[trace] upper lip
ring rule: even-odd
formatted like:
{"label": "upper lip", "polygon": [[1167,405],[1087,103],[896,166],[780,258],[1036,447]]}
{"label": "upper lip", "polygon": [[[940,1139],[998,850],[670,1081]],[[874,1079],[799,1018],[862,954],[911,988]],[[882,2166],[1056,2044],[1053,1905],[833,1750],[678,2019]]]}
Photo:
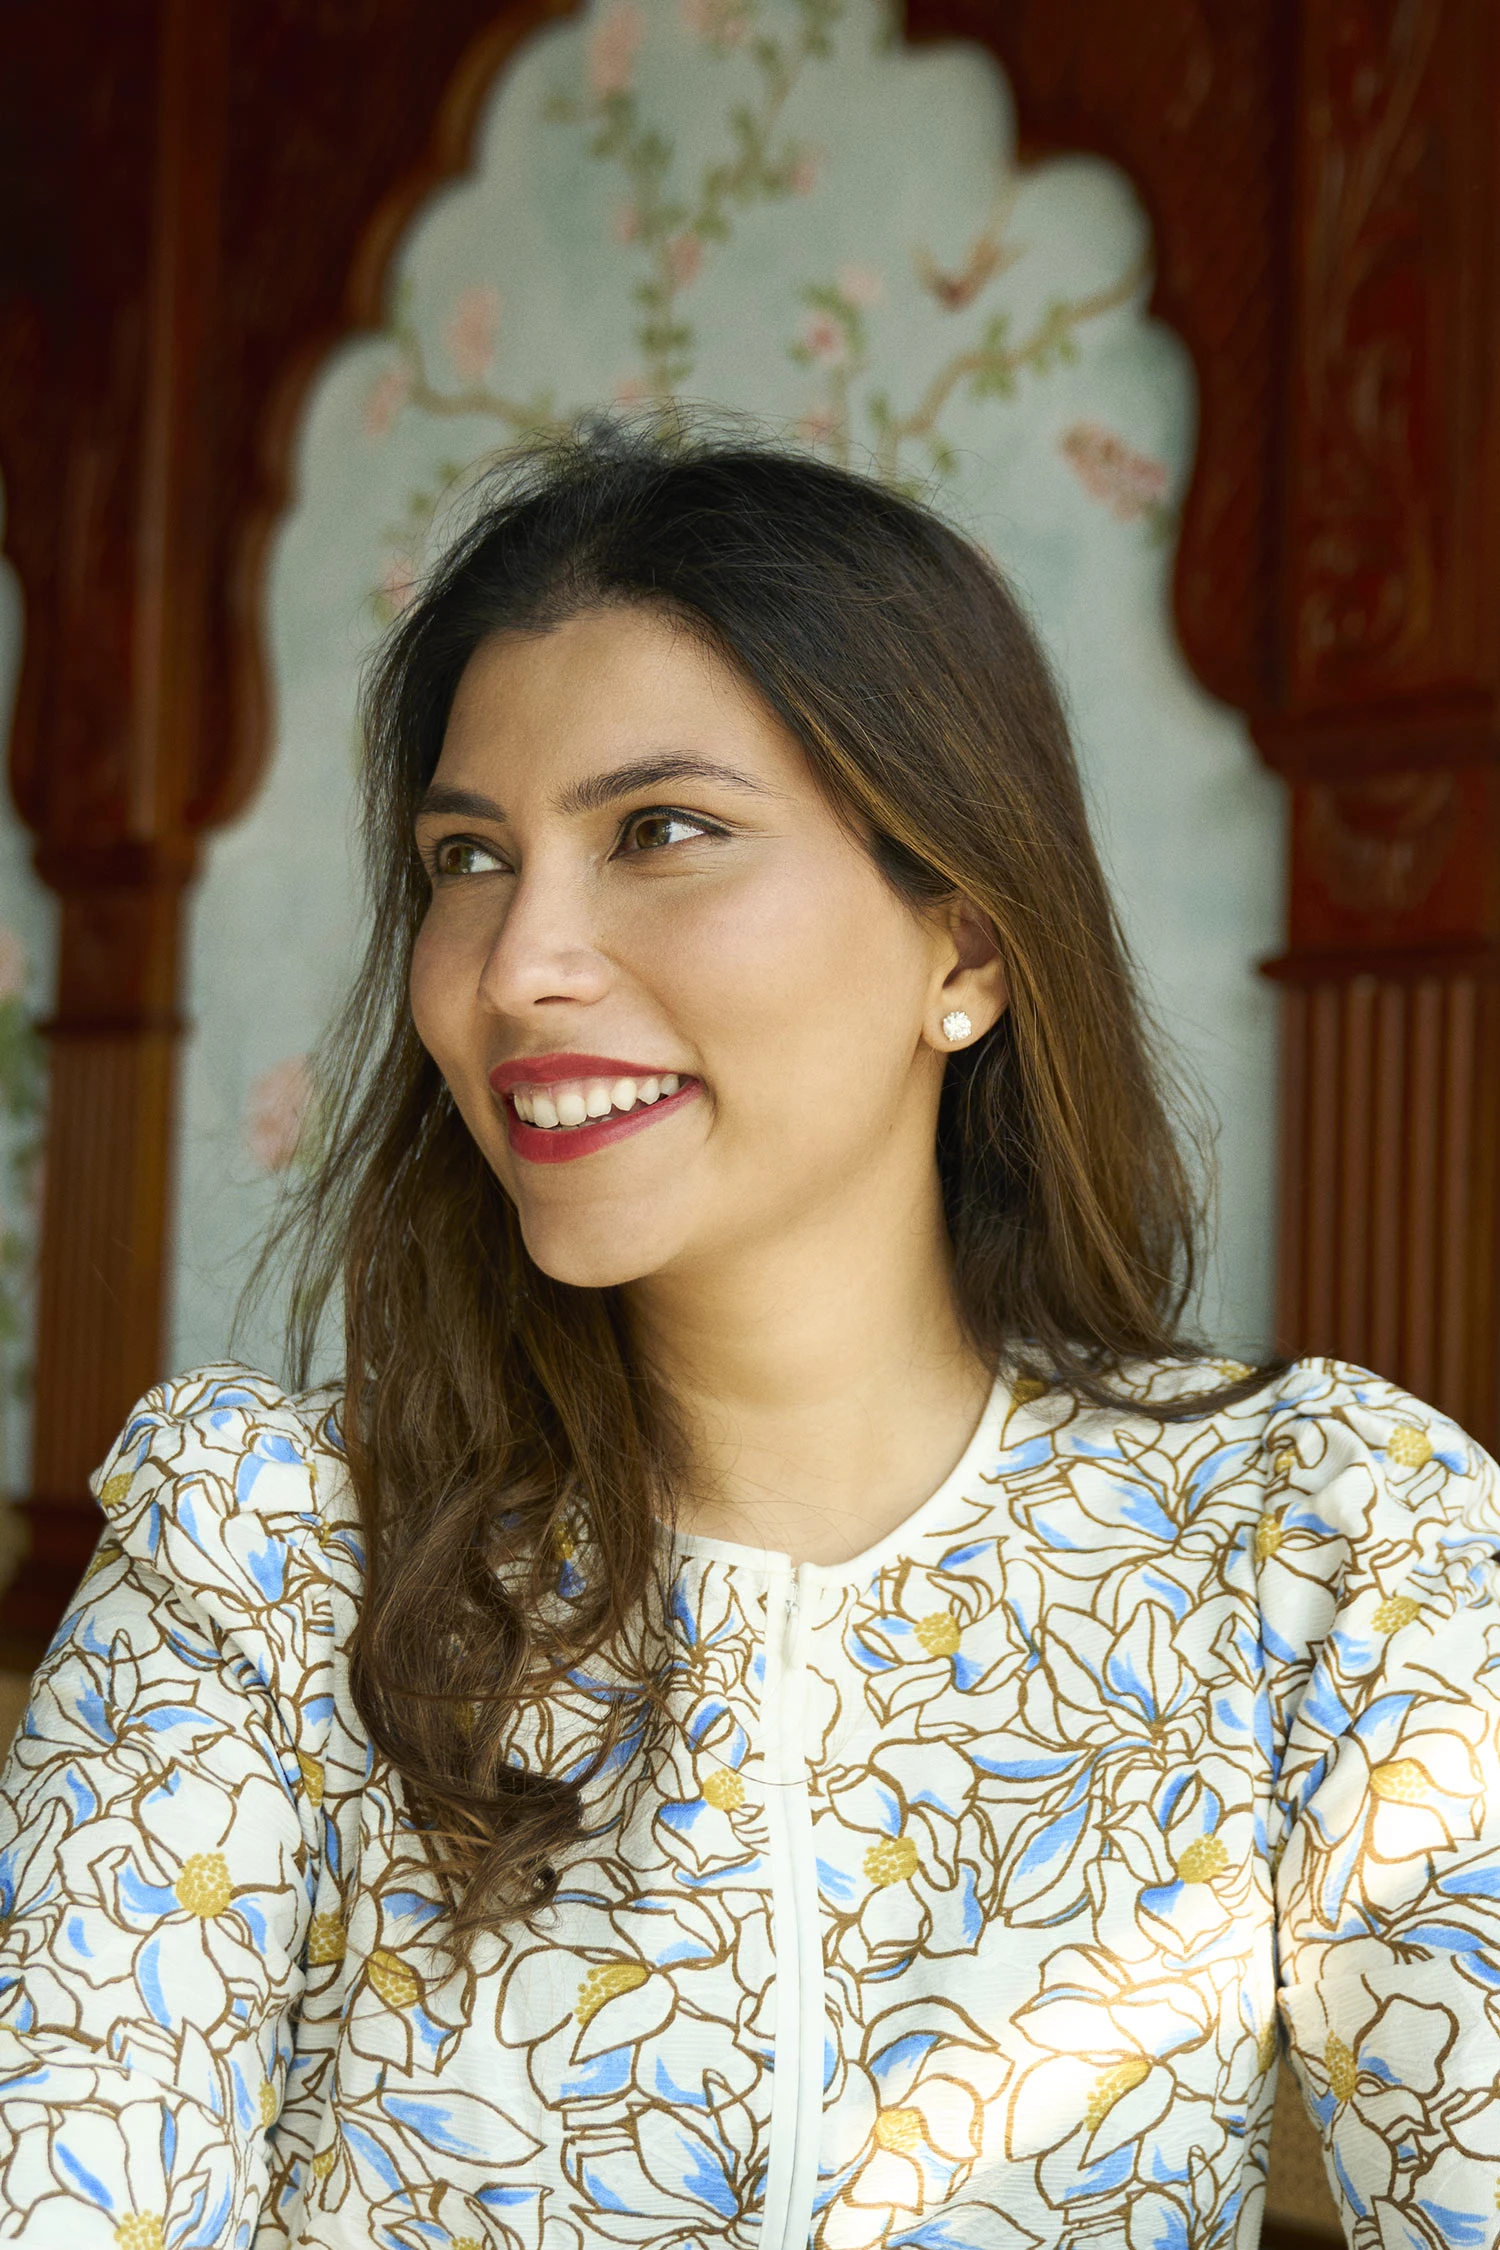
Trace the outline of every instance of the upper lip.
{"label": "upper lip", "polygon": [[[658,1077],[665,1074],[665,1067],[657,1064],[644,1065],[586,1053],[549,1052],[541,1055],[514,1058],[497,1066],[489,1073],[489,1082],[496,1095],[506,1096],[521,1084],[547,1085],[590,1078],[608,1079]],[[679,1072],[680,1077],[691,1075]]]}

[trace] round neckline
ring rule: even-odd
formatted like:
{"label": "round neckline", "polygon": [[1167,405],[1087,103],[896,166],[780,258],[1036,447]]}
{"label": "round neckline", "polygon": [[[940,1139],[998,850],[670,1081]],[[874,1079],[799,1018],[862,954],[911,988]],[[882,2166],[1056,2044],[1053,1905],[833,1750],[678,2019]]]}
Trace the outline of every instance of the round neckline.
{"label": "round neckline", "polygon": [[939,1486],[876,1543],[841,1562],[795,1564],[788,1552],[743,1544],[688,1530],[675,1532],[673,1542],[678,1557],[720,1562],[767,1579],[794,1577],[806,1587],[839,1586],[865,1582],[893,1557],[900,1556],[928,1527],[970,1480],[978,1463],[996,1450],[1000,1428],[1016,1404],[1002,1376],[998,1373],[976,1426],[958,1461]]}

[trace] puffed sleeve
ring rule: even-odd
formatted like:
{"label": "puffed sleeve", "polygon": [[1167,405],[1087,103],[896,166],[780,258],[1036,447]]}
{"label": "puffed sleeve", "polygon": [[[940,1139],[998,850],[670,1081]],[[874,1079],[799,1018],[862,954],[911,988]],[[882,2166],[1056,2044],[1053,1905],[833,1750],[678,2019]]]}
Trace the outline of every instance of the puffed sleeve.
{"label": "puffed sleeve", "polygon": [[291,2063],[320,1850],[321,1743],[329,1721],[329,1614],[319,1562],[309,1432],[283,1391],[243,1370],[212,1368],[152,1390],[142,1399],[93,1483],[106,1523],[90,1566],[35,1678],[29,1707],[0,1776],[0,2241],[40,2250],[228,2250],[252,2243],[268,2179],[268,2142]]}
{"label": "puffed sleeve", "polygon": [[1374,1375],[1326,1361],[1303,1363],[1271,1418],[1269,1500],[1257,1534],[1264,1639],[1280,1755],[1277,1895],[1280,2001],[1293,2067],[1323,2142],[1330,2179],[1350,2240],[1384,2250],[1486,2250],[1500,2231],[1500,1680],[1500,1470],[1452,1422]]}

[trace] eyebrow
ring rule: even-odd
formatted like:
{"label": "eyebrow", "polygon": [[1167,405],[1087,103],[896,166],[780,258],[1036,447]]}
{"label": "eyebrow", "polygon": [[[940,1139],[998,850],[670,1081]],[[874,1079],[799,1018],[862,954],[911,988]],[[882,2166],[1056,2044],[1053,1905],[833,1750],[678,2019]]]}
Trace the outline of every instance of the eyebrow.
{"label": "eyebrow", "polygon": [[[562,790],[554,800],[555,809],[566,816],[600,810],[617,800],[663,782],[704,779],[768,798],[779,793],[738,770],[709,759],[684,753],[652,755],[583,779]],[[417,816],[444,815],[479,818],[503,824],[508,816],[498,801],[482,793],[435,782],[428,787],[417,809]]]}

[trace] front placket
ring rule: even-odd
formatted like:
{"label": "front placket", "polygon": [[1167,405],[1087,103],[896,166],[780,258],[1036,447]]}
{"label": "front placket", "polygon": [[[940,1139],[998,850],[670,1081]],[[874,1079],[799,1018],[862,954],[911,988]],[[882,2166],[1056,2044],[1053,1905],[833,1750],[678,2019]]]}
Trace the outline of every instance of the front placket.
{"label": "front placket", "polygon": [[767,1588],[765,1699],[767,1802],[776,1975],[776,2020],[773,2104],[762,2239],[766,2250],[796,2250],[809,2239],[816,2189],[826,2035],[826,1999],[823,1949],[807,1762],[807,1654],[817,1588],[813,1567],[804,1565],[772,1576]]}

